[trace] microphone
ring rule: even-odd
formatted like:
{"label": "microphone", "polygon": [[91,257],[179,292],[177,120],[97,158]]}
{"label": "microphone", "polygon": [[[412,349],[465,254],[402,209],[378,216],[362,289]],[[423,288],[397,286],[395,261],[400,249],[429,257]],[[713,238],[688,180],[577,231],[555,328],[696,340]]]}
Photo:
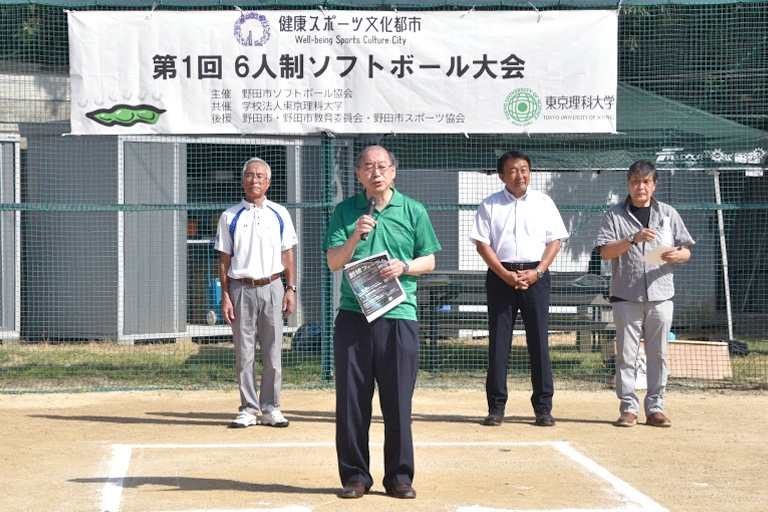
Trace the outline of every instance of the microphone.
{"label": "microphone", "polygon": [[[370,199],[369,197],[366,213],[367,216],[372,216],[374,212],[376,204],[376,199],[375,197],[371,197]],[[367,240],[368,233],[364,233],[362,234],[361,235],[361,240]]]}

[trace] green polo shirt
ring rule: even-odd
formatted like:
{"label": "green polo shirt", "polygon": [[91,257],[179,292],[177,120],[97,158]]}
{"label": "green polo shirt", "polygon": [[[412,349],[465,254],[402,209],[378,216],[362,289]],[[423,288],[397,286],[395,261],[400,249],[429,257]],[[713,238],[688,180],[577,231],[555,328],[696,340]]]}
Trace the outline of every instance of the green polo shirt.
{"label": "green polo shirt", "polygon": [[[390,258],[408,261],[440,251],[441,247],[426,210],[422,204],[400,193],[393,188],[393,195],[388,205],[381,211],[374,211],[373,217],[377,222],[375,229],[369,233],[367,240],[363,240],[358,243],[352,261],[356,261],[387,250]],[[323,251],[342,245],[354,232],[356,220],[366,213],[367,203],[365,191],[343,201],[335,207],[323,245]],[[402,286],[407,296],[406,300],[385,314],[384,318],[416,320],[417,304],[415,294],[417,285],[415,276],[404,275],[399,277]],[[340,309],[362,312],[346,276],[342,274]]]}

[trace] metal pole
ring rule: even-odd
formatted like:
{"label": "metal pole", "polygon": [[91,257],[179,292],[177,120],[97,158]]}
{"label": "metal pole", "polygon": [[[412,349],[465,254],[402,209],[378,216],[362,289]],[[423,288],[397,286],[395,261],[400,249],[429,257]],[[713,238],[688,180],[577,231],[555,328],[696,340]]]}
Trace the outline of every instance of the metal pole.
{"label": "metal pole", "polygon": [[[729,341],[734,339],[733,330],[733,321],[730,290],[726,241],[724,229],[724,222],[722,209],[718,208],[717,213],[720,245],[723,270],[727,315]],[[715,194],[718,207],[722,205],[719,176],[719,171],[714,170],[713,173]]]}
{"label": "metal pole", "polygon": [[[323,263],[321,273],[321,377],[323,381],[330,381],[334,378],[333,371],[333,341],[332,337],[334,316],[333,291],[333,275],[327,265]],[[333,186],[333,175],[335,166],[334,139],[326,133],[321,133],[321,171],[325,187],[323,221],[323,234],[327,231],[331,216],[334,193]]]}

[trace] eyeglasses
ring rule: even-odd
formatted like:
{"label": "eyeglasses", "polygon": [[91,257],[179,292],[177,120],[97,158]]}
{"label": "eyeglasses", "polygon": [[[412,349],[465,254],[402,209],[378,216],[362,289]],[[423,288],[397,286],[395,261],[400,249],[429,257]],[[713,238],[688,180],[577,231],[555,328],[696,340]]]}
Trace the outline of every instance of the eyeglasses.
{"label": "eyeglasses", "polygon": [[373,175],[377,170],[380,175],[386,174],[393,166],[393,164],[384,165],[380,164],[377,166],[370,164],[365,166],[361,167],[361,170],[368,175]]}
{"label": "eyeglasses", "polygon": [[264,175],[258,174],[254,174],[248,173],[243,176],[243,180],[247,180],[263,182],[270,181],[270,178]]}

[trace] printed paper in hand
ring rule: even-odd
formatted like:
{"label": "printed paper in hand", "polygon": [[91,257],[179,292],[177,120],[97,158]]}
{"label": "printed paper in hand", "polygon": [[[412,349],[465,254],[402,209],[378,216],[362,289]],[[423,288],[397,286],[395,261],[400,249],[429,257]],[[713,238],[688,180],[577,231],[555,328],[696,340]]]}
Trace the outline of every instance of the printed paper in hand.
{"label": "printed paper in hand", "polygon": [[369,323],[386,313],[405,300],[406,295],[398,278],[382,278],[379,271],[390,264],[388,255],[386,251],[345,265],[343,270],[361,307],[362,311]]}

